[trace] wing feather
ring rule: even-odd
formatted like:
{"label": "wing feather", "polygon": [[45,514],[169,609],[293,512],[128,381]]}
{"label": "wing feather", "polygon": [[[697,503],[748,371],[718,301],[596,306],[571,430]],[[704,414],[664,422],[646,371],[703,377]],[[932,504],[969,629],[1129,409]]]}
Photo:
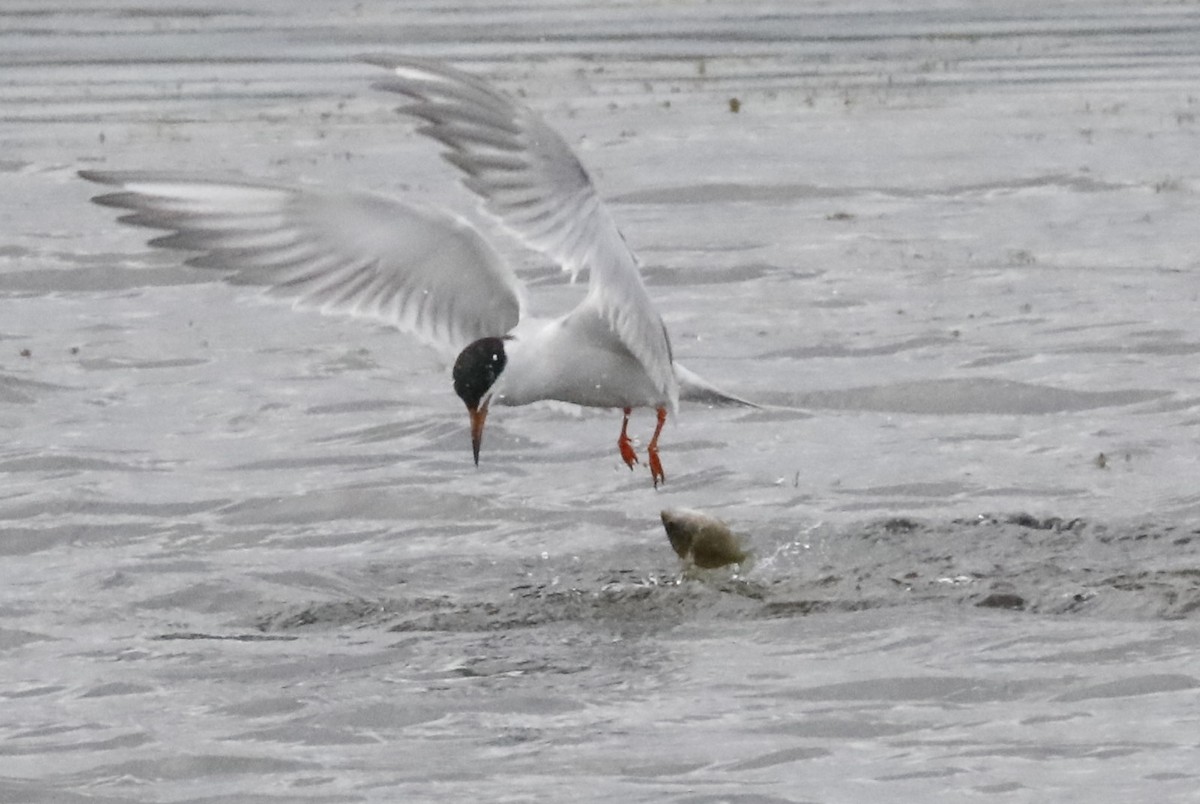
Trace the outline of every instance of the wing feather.
{"label": "wing feather", "polygon": [[522,309],[521,286],[511,269],[475,229],[451,215],[364,193],[347,193],[239,180],[218,180],[165,172],[117,172],[81,171],[82,178],[119,189],[93,199],[96,203],[129,211],[121,221],[168,232],[149,241],[154,246],[198,252],[188,264],[225,271],[230,283],[265,286],[269,295],[291,299],[297,306],[372,318],[393,325],[450,355],[476,338],[503,335],[517,325]]}
{"label": "wing feather", "polygon": [[573,276],[589,271],[589,291],[582,307],[604,320],[622,344],[638,359],[673,408],[677,403],[679,388],[672,366],[670,343],[660,317],[647,295],[635,258],[594,189],[592,181],[568,145],[537,113],[478,78],[436,62],[384,55],[363,59],[392,73],[374,87],[403,95],[412,101],[401,110],[424,123],[418,130],[446,147],[445,158],[465,175],[464,185],[483,199],[484,208],[525,244],[548,255]]}

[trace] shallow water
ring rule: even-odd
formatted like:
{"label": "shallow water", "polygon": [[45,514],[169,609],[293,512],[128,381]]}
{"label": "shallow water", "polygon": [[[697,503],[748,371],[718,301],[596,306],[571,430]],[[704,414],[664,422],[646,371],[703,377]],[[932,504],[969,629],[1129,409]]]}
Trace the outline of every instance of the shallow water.
{"label": "shallow water", "polygon": [[[1200,262],[1197,258],[1200,14],[1184,4],[900,8],[870,1],[837,5],[484,3],[376,8],[357,3],[145,6],[112,1],[0,8],[0,555],[0,801],[398,801],[402,800],[951,801],[1191,801],[1197,784],[1197,608],[1200,604]],[[575,144],[637,252],[682,361],[712,381],[777,409],[685,409],[664,433],[665,488],[618,463],[614,414],[535,407],[493,413],[479,470],[471,466],[466,419],[436,358],[377,325],[294,312],[144,247],[148,233],[118,226],[74,172],[81,168],[171,168],[352,184],[470,210],[473,202],[352,56],[381,49],[447,58],[521,93]],[[748,535],[757,558],[749,571],[682,580],[657,511],[682,506],[709,510]],[[571,304],[583,291],[514,248],[546,306]],[[643,412],[632,427],[644,442],[653,421]]]}

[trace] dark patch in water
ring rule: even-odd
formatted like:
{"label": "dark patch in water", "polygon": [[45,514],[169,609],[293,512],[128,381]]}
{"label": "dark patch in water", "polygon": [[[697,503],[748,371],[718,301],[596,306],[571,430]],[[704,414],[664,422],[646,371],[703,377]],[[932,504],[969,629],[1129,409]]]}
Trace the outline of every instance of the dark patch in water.
{"label": "dark patch in water", "polygon": [[1022,610],[1026,607],[1026,602],[1024,598],[1014,593],[1002,592],[989,594],[975,604],[982,608],[991,608],[1015,610]]}
{"label": "dark patch in water", "polygon": [[[623,636],[659,633],[691,622],[794,618],[928,604],[974,607],[1031,614],[1163,619],[1191,618],[1200,608],[1200,530],[1171,525],[1111,528],[1075,518],[1018,514],[932,523],[909,517],[894,517],[806,536],[816,549],[798,554],[791,540],[769,546],[763,534],[755,542],[761,565],[744,577],[718,571],[685,581],[669,570],[619,570],[588,576],[588,560],[546,569],[556,575],[553,583],[525,583],[488,593],[420,595],[373,600],[328,601],[263,616],[257,624],[260,631],[287,631],[303,628],[371,627],[396,632],[500,632],[569,623]],[[1145,569],[1156,564],[1171,569]]]}
{"label": "dark patch in water", "polygon": [[273,641],[291,641],[298,638],[294,636],[282,635],[271,635],[258,633],[250,634],[218,634],[191,632],[178,632],[158,635],[150,638],[157,641],[186,640],[204,640],[250,642]]}

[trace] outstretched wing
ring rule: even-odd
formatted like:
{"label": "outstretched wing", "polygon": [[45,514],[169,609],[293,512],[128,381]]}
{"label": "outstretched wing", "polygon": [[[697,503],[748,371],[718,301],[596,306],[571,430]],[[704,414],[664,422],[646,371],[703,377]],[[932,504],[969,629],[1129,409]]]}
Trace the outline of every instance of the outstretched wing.
{"label": "outstretched wing", "polygon": [[227,271],[232,283],[266,286],[270,294],[294,299],[297,306],[373,318],[396,327],[445,352],[453,352],[477,338],[503,335],[516,325],[521,312],[520,284],[511,269],[474,229],[456,217],[364,193],[333,192],[266,183],[210,179],[174,173],[80,171],[81,178],[120,189],[93,199],[98,204],[130,210],[122,222],[171,232],[150,241],[150,245],[199,252],[188,264]]}
{"label": "outstretched wing", "polygon": [[392,75],[373,86],[411,98],[402,111],[425,122],[418,131],[446,145],[445,158],[465,174],[464,184],[483,199],[485,209],[527,245],[548,255],[574,275],[585,269],[589,272],[589,292],[583,304],[601,317],[637,359],[674,407],[679,391],[671,363],[671,350],[666,330],[645,289],[634,257],[597,194],[587,173],[565,141],[534,112],[482,80],[436,62],[392,56],[369,56],[363,60],[391,71]]}

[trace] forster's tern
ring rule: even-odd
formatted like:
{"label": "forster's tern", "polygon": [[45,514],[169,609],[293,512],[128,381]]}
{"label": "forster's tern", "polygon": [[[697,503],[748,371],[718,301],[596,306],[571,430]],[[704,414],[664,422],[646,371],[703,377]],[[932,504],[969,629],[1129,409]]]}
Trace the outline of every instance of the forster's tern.
{"label": "forster's tern", "polygon": [[266,285],[270,294],[292,298],[297,306],[377,318],[444,350],[460,350],[453,368],[453,387],[468,409],[476,465],[489,404],[520,405],[544,399],[625,410],[617,447],[631,470],[638,461],[626,429],[632,407],[651,407],[657,411],[657,425],[646,452],[654,486],[666,479],[657,453],[660,430],[680,398],[717,403],[751,404],[720,391],[674,361],[666,328],[646,292],[634,257],[571,148],[535,112],[480,79],[434,61],[374,55],[363,60],[391,73],[373,86],[408,97],[401,111],[423,122],[419,131],[446,146],[445,158],[465,174],[464,184],[483,199],[485,209],[525,244],[549,256],[573,276],[588,271],[587,295],[577,307],[555,320],[526,317],[523,287],[510,267],[474,227],[453,214],[366,193],[162,172],[80,171],[82,178],[120,189],[92,199],[99,204],[131,210],[121,221],[171,232],[150,241],[152,245],[199,252],[188,264],[224,270],[232,283]]}

